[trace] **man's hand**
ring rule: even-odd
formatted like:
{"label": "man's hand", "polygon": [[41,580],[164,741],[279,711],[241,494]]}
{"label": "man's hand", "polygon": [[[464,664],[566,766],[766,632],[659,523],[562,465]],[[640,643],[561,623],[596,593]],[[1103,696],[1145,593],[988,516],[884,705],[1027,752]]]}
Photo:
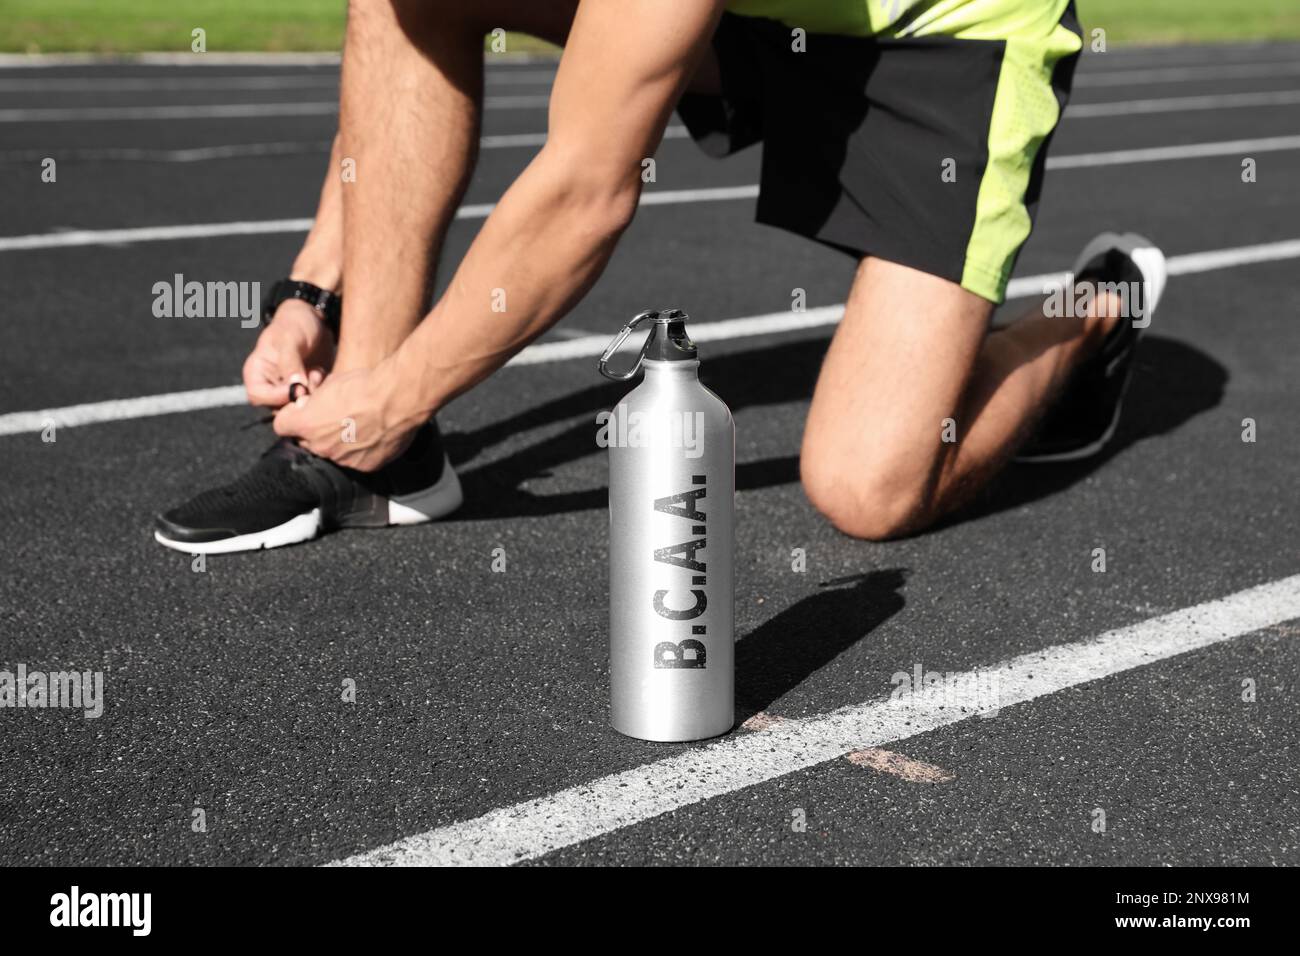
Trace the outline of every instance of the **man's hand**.
{"label": "man's hand", "polygon": [[301,300],[289,299],[280,305],[268,326],[263,329],[253,350],[244,363],[243,378],[250,404],[278,408],[288,403],[290,382],[296,379],[313,389],[320,385],[333,361],[334,347],[332,335],[311,306]]}
{"label": "man's hand", "polygon": [[332,376],[309,395],[302,395],[293,403],[282,408],[275,416],[274,429],[278,435],[298,438],[300,445],[309,451],[343,466],[362,471],[373,471],[395,458],[408,446],[417,428],[427,419],[427,415],[402,411],[397,400],[399,392],[393,388],[394,376],[385,364],[374,370],[360,369]]}

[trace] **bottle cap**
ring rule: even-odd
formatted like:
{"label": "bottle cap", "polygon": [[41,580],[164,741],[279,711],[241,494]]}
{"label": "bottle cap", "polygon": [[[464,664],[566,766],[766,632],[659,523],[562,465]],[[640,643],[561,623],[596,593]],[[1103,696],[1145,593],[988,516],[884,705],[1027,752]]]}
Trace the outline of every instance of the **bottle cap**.
{"label": "bottle cap", "polygon": [[[624,326],[606,349],[598,361],[598,369],[602,375],[613,380],[622,381],[632,378],[646,359],[653,361],[688,361],[697,359],[698,353],[695,345],[686,331],[685,322],[689,318],[684,311],[677,309],[663,310],[650,310],[640,313]],[[608,361],[614,353],[637,327],[647,320],[654,322],[635,362],[625,373],[615,373],[608,368]]]}

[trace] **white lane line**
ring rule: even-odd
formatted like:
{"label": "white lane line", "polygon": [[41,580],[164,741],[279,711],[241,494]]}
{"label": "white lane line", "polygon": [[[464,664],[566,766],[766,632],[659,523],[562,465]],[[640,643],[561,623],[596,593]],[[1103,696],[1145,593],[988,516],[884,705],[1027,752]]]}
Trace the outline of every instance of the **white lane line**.
{"label": "white lane line", "polygon": [[313,221],[310,217],[289,219],[164,226],[98,230],[70,230],[62,232],[20,236],[0,237],[0,251],[6,251],[72,247],[90,245],[111,245],[136,242],[204,238],[219,236],[265,234],[309,231]]}
{"label": "white lane line", "polygon": [[1293,61],[1172,67],[1106,71],[1078,71],[1072,83],[1076,87],[1126,86],[1137,83],[1168,83],[1217,79],[1252,78],[1293,75],[1300,72],[1300,62]]}
{"label": "white lane line", "polygon": [[337,112],[337,101],[286,103],[199,104],[189,105],[40,108],[20,108],[0,109],[0,123],[77,122],[120,120],[176,120],[230,118],[251,118],[330,115]]}
{"label": "white lane line", "polygon": [[[308,217],[275,220],[216,223],[100,230],[69,230],[63,232],[0,237],[0,252],[93,245],[117,245],[136,242],[165,241],[240,235],[301,232],[309,231],[313,220]],[[643,206],[671,205],[732,200],[755,197],[758,193],[758,185],[687,190],[662,190],[642,193],[639,204]],[[461,205],[454,217],[458,220],[486,219],[494,207],[493,203]]]}
{"label": "white lane line", "polygon": [[275,53],[241,52],[206,52],[201,54],[157,51],[130,54],[66,53],[42,53],[32,54],[6,53],[0,54],[0,68],[40,69],[83,66],[95,67],[110,66],[179,66],[196,69],[204,67],[242,65],[253,67],[339,65],[342,59],[338,52],[283,52]]}
{"label": "white lane line", "polygon": [[215,160],[307,154],[322,155],[328,152],[332,144],[331,140],[248,143],[166,150],[125,147],[88,147],[0,151],[0,163],[39,161],[52,154],[60,161],[131,161],[188,163]]}
{"label": "white lane line", "polygon": [[[809,309],[803,312],[786,311],[710,322],[691,323],[691,337],[698,342],[718,341],[827,326],[838,322],[843,314],[843,304]],[[603,333],[564,341],[539,343],[527,347],[507,362],[507,367],[550,363],[599,356],[612,338],[612,334]],[[3,434],[3,417],[0,417],[0,434]]]}
{"label": "white lane line", "polygon": [[1077,643],[1058,644],[960,675],[951,682],[952,692],[915,698],[907,703],[887,698],[872,700],[815,717],[785,720],[757,733],[739,734],[674,756],[417,835],[335,862],[344,866],[507,865],[531,859],[715,798],[833,760],[853,751],[885,745],[989,713],[988,687],[995,687],[997,711],[1219,643],[1300,617],[1300,574],[1111,631]]}
{"label": "white lane line", "polygon": [[1242,265],[1296,258],[1300,257],[1300,239],[1296,239],[1256,245],[1180,255],[1169,258],[1167,262],[1169,275],[1193,274]]}
{"label": "white lane line", "polygon": [[184,91],[304,89],[322,89],[337,87],[339,79],[337,72],[300,75],[292,74],[271,74],[259,76],[212,76],[201,78],[185,76],[131,77],[108,76],[102,77],[46,77],[38,79],[15,78],[0,78],[0,93],[31,92],[49,93],[80,92],[106,93],[111,92],[146,91],[157,93]]}
{"label": "white lane line", "polygon": [[[152,77],[48,77],[39,79],[13,78],[0,78],[0,93],[30,92],[51,93],[80,92],[119,92],[138,91],[161,92],[198,90],[203,92],[229,89],[252,90],[299,89],[329,89],[338,87],[339,77],[337,72],[304,74],[282,74],[196,77],[171,75]],[[555,70],[488,71],[485,80],[489,86],[539,85],[548,84],[554,80]]]}
{"label": "white lane line", "polygon": [[1300,103],[1300,90],[1283,90],[1279,91],[1254,92],[1166,98],[1141,99],[1128,101],[1068,105],[1063,119],[1086,119],[1117,116],[1200,110],[1276,106]]}
{"label": "white lane line", "polygon": [[[145,92],[239,90],[326,89],[338,87],[338,72],[329,73],[248,75],[195,77],[171,75],[161,76],[47,77],[42,79],[0,78],[0,93],[30,92],[53,93],[78,92]],[[1104,87],[1151,83],[1175,83],[1206,80],[1280,77],[1300,74],[1300,61],[1273,61],[1272,62],[1114,70],[1110,71],[1079,70],[1073,81],[1075,87]],[[554,81],[555,69],[540,70],[489,70],[485,79],[489,86],[547,85]]]}
{"label": "white lane line", "polygon": [[[62,232],[0,237],[0,252],[103,244],[111,245],[135,242],[177,240],[237,235],[308,231],[311,219],[291,219],[98,230],[67,230]],[[1049,170],[1181,160],[1242,153],[1300,149],[1300,135],[1112,151],[1049,157],[1046,165]],[[642,194],[641,205],[657,205],[756,198],[759,190],[758,184],[690,190],[662,190]],[[213,152],[221,150],[237,150],[241,147],[210,147],[202,149],[175,151],[176,161],[195,161],[214,157]],[[456,219],[478,219],[489,214],[494,204],[465,205],[458,210]],[[545,134],[516,134],[488,146],[525,145],[521,140],[527,135],[538,146],[545,140]],[[254,144],[247,155],[275,152],[277,147],[289,148],[294,144]],[[6,154],[0,154],[0,161],[6,160]]]}
{"label": "white lane line", "polygon": [[[63,427],[154,416],[189,410],[240,405],[246,401],[242,386],[227,386],[62,407],[0,414],[0,436],[39,432],[50,422]],[[834,325],[843,315],[843,304],[813,308],[801,313],[785,311],[691,325],[692,337],[701,342],[743,338]],[[1296,258],[1300,258],[1300,239],[1173,256],[1167,261],[1170,275],[1192,274],[1243,265]],[[613,334],[604,334],[584,335],[564,341],[538,343],[527,347],[508,362],[506,367],[541,364],[600,356]],[[1007,300],[1039,295],[1068,280],[1068,272],[1056,272],[1015,278],[1008,284]]]}
{"label": "white lane line", "polygon": [[[124,147],[94,147],[29,149],[0,151],[0,163],[39,161],[52,154],[59,160],[172,162],[183,163],[274,155],[315,154],[328,153],[332,140],[234,144],[167,150],[158,150]],[[546,142],[547,133],[535,133],[486,135],[480,138],[479,149],[492,149],[542,146]],[[662,137],[667,140],[689,138],[689,131],[683,126],[669,126]]]}
{"label": "white lane line", "polygon": [[[0,69],[25,68],[34,69],[75,66],[178,66],[197,70],[203,67],[241,65],[256,68],[268,66],[286,66],[341,65],[341,55],[337,52],[206,52],[198,55],[188,52],[168,52],[156,51],[124,54],[74,53],[0,53]],[[490,73],[496,71],[509,72],[521,66],[558,64],[558,54],[505,52],[485,54],[485,70]]]}
{"label": "white lane line", "polygon": [[96,402],[43,410],[0,415],[0,436],[41,431],[51,424],[63,428],[244,404],[248,401],[243,385],[214,387],[188,391],[167,393],[135,398]]}
{"label": "white lane line", "polygon": [[1047,170],[1132,164],[1136,163],[1169,161],[1227,155],[1246,155],[1250,153],[1300,149],[1300,135],[1283,136],[1201,143],[1174,146],[1141,148],[1050,157],[1046,161]]}
{"label": "white lane line", "polygon": [[[293,116],[330,115],[337,111],[337,102],[331,101],[292,103],[195,104],[191,105],[30,108],[0,109],[0,123],[77,122],[124,120],[174,120],[228,118],[263,118]],[[1300,102],[1300,90],[1271,91],[1163,98],[1071,105],[1066,108],[1064,120],[1112,116],[1242,107],[1287,105]],[[538,95],[488,96],[484,98],[484,109],[544,109],[549,103],[549,94]]]}
{"label": "white lane line", "polygon": [[1095,53],[1088,49],[1083,50],[1079,70],[1102,72],[1139,67],[1148,68],[1157,65],[1165,67],[1184,67],[1256,62],[1262,58],[1289,55],[1295,48],[1295,43],[1259,41],[1255,42],[1230,42],[1212,45],[1194,43],[1180,46],[1160,45],[1113,46],[1104,53]]}
{"label": "white lane line", "polygon": [[[147,106],[115,106],[0,109],[0,123],[83,122],[125,120],[179,120],[229,118],[256,118],[331,115],[337,112],[337,100],[314,102],[207,104],[182,104]],[[550,101],[548,95],[486,96],[482,102],[486,110],[536,109],[546,107]]]}

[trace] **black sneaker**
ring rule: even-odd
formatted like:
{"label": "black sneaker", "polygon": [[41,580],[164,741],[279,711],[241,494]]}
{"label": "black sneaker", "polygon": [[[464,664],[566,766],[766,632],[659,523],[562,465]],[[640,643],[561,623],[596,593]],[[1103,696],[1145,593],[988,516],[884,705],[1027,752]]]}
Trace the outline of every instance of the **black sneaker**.
{"label": "black sneaker", "polygon": [[189,553],[222,553],[278,547],[310,540],[319,534],[341,528],[370,528],[423,523],[443,516],[457,509],[463,501],[460,483],[445,454],[436,424],[431,422],[419,429],[410,447],[396,460],[370,474],[338,466],[301,448],[294,439],[279,439],[247,474],[228,485],[203,492],[190,501],[155,518],[155,539],[164,546]]}
{"label": "black sneaker", "polygon": [[1076,368],[1060,397],[1042,422],[1035,437],[1017,454],[1015,461],[1022,463],[1052,463],[1082,460],[1101,451],[1113,437],[1120,417],[1122,401],[1130,380],[1137,343],[1150,322],[1165,285],[1167,272],[1164,254],[1147,240],[1135,234],[1104,233],[1088,243],[1076,262],[1073,281],[1076,286],[1084,282],[1128,284],[1128,289],[1140,291],[1127,297],[1132,315],[1123,318],[1109,331],[1099,350]]}

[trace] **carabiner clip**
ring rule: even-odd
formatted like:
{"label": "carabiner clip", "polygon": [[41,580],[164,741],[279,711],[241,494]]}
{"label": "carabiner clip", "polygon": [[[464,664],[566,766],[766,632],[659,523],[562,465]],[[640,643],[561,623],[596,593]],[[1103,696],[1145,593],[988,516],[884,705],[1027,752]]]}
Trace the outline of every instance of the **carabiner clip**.
{"label": "carabiner clip", "polygon": [[648,310],[639,314],[624,326],[601,356],[598,362],[598,371],[607,378],[617,381],[625,381],[631,379],[639,369],[650,346],[651,337],[648,336],[635,362],[628,371],[622,374],[611,373],[608,368],[608,361],[636,327],[648,319],[653,320],[659,316],[659,310]]}

